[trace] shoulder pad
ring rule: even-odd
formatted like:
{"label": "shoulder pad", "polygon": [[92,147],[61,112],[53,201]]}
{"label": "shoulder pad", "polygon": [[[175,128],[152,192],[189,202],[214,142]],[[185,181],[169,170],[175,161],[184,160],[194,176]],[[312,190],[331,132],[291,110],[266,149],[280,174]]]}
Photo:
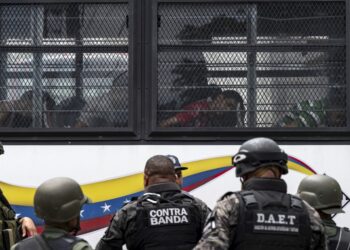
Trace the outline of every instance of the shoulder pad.
{"label": "shoulder pad", "polygon": [[257,206],[258,204],[257,200],[254,194],[254,192],[250,191],[242,191],[240,194],[240,195],[242,198],[246,207],[252,206],[254,206],[252,205]]}
{"label": "shoulder pad", "polygon": [[298,197],[293,195],[290,195],[291,199],[291,207],[293,208],[302,209],[303,207],[302,203],[303,205],[303,203],[301,199],[301,198]]}
{"label": "shoulder pad", "polygon": [[169,200],[173,201],[171,202],[180,203],[186,205],[190,205],[199,203],[198,199],[197,199],[193,196],[190,194],[186,192],[182,192],[177,194]]}
{"label": "shoulder pad", "polygon": [[80,247],[80,246],[83,247],[85,249],[86,246],[89,246],[89,243],[85,240],[81,238],[78,238],[78,236],[74,242],[74,245],[72,246],[77,247],[77,246]]}
{"label": "shoulder pad", "polygon": [[69,244],[72,244],[76,242],[76,240],[70,237],[64,237],[63,240]]}
{"label": "shoulder pad", "polygon": [[195,200],[195,197],[189,193],[185,191],[181,191],[181,193],[179,193],[187,198],[191,198],[189,199]]}
{"label": "shoulder pad", "polygon": [[193,195],[186,191],[182,190],[181,189],[181,193],[190,197],[195,197]]}

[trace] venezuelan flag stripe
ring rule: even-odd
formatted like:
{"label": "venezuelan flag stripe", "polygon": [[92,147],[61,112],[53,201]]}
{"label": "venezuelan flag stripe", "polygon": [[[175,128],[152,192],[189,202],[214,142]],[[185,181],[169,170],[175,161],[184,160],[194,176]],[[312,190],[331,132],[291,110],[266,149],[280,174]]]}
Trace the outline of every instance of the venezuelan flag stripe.
{"label": "venezuelan flag stripe", "polygon": [[304,174],[307,175],[311,175],[316,174],[316,171],[314,170],[309,166],[307,164],[292,156],[289,156],[288,159],[288,168]]}
{"label": "venezuelan flag stripe", "polygon": [[[132,175],[90,184],[82,185],[83,192],[92,199],[93,203],[84,205],[81,211],[81,221],[82,233],[90,232],[107,226],[114,213],[133,197],[142,195],[143,185],[143,173],[138,173]],[[184,176],[184,184],[183,189],[187,191],[193,190],[225,173],[233,168],[231,161],[231,156],[224,156],[184,163],[183,165],[190,168],[183,172]],[[27,216],[32,218],[39,227],[43,225],[43,221],[36,217],[33,208],[33,200],[35,189],[33,188],[22,187],[0,182],[0,186],[3,191],[19,216]],[[294,157],[289,156],[288,167],[292,170],[308,175],[317,173],[313,169],[303,162]]]}

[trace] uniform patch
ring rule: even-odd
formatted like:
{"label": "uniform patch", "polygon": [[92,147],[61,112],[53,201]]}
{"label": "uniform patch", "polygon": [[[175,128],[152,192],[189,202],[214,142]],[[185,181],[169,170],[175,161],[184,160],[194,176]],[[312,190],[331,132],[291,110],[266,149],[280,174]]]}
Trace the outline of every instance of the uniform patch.
{"label": "uniform patch", "polygon": [[181,207],[170,207],[166,208],[152,209],[148,210],[149,225],[152,226],[173,225],[178,225],[189,224],[190,222],[190,213],[188,209],[189,208]]}
{"label": "uniform patch", "polygon": [[299,234],[299,216],[295,214],[290,214],[275,212],[256,212],[254,215],[253,231],[259,233],[271,233],[294,234]]}

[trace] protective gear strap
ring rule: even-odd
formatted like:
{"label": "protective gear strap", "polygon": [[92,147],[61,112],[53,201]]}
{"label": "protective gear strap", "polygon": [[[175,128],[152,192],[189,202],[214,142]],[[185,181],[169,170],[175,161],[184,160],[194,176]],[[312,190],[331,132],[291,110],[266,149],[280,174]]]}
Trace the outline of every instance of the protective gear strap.
{"label": "protective gear strap", "polygon": [[11,249],[11,248],[15,243],[16,238],[13,232],[13,230],[8,228],[9,229],[2,230],[2,235],[4,243],[4,249]]}

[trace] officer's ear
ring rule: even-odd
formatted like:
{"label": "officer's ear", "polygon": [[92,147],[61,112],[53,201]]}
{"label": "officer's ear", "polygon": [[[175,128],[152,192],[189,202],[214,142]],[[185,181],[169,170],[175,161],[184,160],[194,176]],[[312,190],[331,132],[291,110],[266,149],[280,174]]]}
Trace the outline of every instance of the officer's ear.
{"label": "officer's ear", "polygon": [[147,187],[149,183],[149,176],[146,174],[144,174],[144,187]]}

